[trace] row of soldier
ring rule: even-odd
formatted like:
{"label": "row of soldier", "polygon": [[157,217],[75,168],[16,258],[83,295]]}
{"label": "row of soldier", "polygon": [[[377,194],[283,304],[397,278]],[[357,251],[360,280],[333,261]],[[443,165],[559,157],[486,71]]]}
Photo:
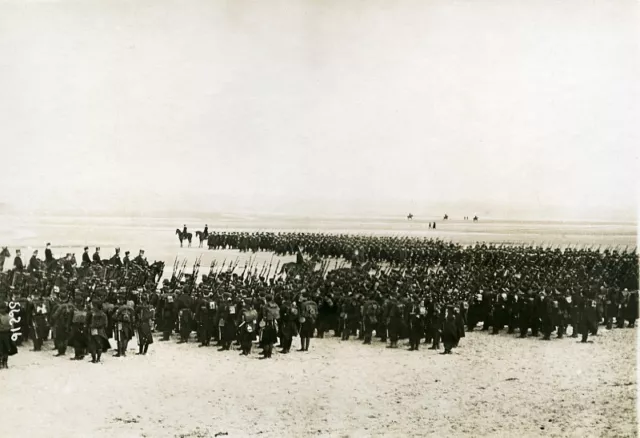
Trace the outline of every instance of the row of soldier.
{"label": "row of soldier", "polygon": [[[481,321],[484,329],[496,334],[506,326],[509,334],[519,330],[519,337],[543,335],[548,340],[554,331],[560,339],[572,326],[572,338],[581,333],[585,343],[589,334],[597,334],[599,322],[603,320],[610,329],[615,318],[617,327],[624,327],[625,318],[633,328],[637,314],[637,292],[606,295],[596,300],[587,299],[577,292],[568,296],[536,294],[480,292],[470,300],[447,305],[410,284],[406,288],[391,276],[385,284],[378,280],[365,286],[360,293],[355,294],[343,282],[344,278],[328,277],[330,284],[310,295],[305,288],[311,284],[308,278],[298,276],[290,280],[266,281],[262,278],[253,283],[235,274],[223,273],[215,278],[204,277],[202,284],[195,286],[189,279],[174,289],[167,281],[160,291],[125,291],[110,292],[103,303],[98,299],[89,303],[83,294],[76,295],[71,305],[69,295],[54,288],[52,299],[30,297],[25,307],[34,349],[39,350],[51,327],[58,355],[64,355],[68,344],[76,350],[75,358],[82,358],[88,347],[92,352],[92,361],[100,361],[100,349],[109,348],[104,342],[100,348],[90,331],[104,329],[104,341],[114,337],[118,346],[117,356],[126,355],[127,345],[136,330],[141,354],[145,354],[152,339],[151,332],[154,326],[163,332],[163,340],[168,340],[174,331],[179,334],[180,342],[188,342],[194,330],[201,345],[208,346],[213,339],[225,351],[235,342],[240,343],[244,355],[250,354],[252,344],[258,336],[266,357],[271,357],[273,345],[279,337],[284,353],[289,353],[293,336],[300,335],[303,352],[307,349],[316,329],[319,337],[331,330],[345,341],[355,335],[366,344],[371,343],[373,332],[385,343],[389,337],[390,347],[397,347],[399,339],[409,338],[411,350],[418,350],[423,338],[437,350],[442,339],[446,353],[450,353],[467,330],[472,330]],[[394,292],[381,293],[390,286]]]}
{"label": "row of soldier", "polygon": [[213,249],[237,249],[241,251],[272,251],[277,255],[292,255],[299,251],[311,258],[341,258],[355,265],[384,265],[413,270],[438,269],[440,275],[450,276],[454,287],[468,290],[493,288],[497,290],[504,288],[560,289],[565,288],[590,289],[593,285],[618,288],[637,289],[639,266],[636,251],[603,250],[588,248],[545,248],[538,246],[512,246],[479,244],[468,246],[426,238],[385,236],[338,235],[317,233],[222,232],[214,231],[209,234],[209,247]]}
{"label": "row of soldier", "polygon": [[[45,258],[43,260],[38,257],[38,249],[34,250],[30,259],[26,266],[23,260],[21,250],[17,248],[15,257],[13,261],[13,270],[19,272],[25,271],[30,272],[37,272],[43,270],[51,271],[56,268],[59,261],[63,266],[67,265],[75,267],[77,264],[74,253],[67,253],[65,257],[58,260],[54,258],[50,243],[47,243],[45,249]],[[92,256],[89,255],[89,247],[84,247],[84,251],[82,255],[81,267],[88,267],[94,265],[112,265],[125,268],[129,268],[133,264],[144,267],[148,267],[148,263],[144,255],[144,250],[140,250],[139,255],[132,260],[130,257],[130,251],[125,251],[125,256],[121,259],[120,252],[120,248],[115,248],[115,253],[110,259],[102,259],[100,253],[100,247],[96,247]],[[1,273],[3,266],[0,266]]]}

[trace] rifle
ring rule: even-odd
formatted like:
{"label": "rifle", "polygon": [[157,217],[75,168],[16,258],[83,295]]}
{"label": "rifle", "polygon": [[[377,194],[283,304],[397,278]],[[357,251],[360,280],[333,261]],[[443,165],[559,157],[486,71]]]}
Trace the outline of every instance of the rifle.
{"label": "rifle", "polygon": [[216,273],[215,278],[216,278],[216,280],[219,275],[224,269],[226,262],[226,258],[225,258],[221,266],[220,270]]}

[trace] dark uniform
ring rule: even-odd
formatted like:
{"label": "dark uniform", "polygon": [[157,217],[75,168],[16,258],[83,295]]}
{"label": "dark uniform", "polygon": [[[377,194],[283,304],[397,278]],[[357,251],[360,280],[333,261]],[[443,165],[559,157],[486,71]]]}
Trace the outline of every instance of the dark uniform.
{"label": "dark uniform", "polygon": [[87,312],[82,309],[82,300],[76,301],[76,308],[73,314],[70,337],[69,340],[69,345],[74,348],[74,356],[71,360],[80,360],[84,359],[88,345],[89,337],[86,328],[86,322]]}
{"label": "dark uniform", "polygon": [[61,303],[56,309],[52,317],[52,321],[55,338],[55,346],[58,352],[55,356],[61,356],[65,355],[71,331],[72,321],[73,323],[74,306],[69,303]]}
{"label": "dark uniform", "polygon": [[91,261],[90,257],[88,253],[88,247],[85,247],[82,257],[82,261],[81,265],[82,267],[86,267],[91,265]]}
{"label": "dark uniform", "polygon": [[409,313],[409,330],[410,350],[415,351],[419,350],[419,346],[424,329],[424,320],[426,316],[426,307],[421,303],[414,302],[411,306]]}
{"label": "dark uniform", "polygon": [[135,312],[131,302],[127,304],[120,305],[115,312],[113,317],[115,338],[117,342],[117,352],[114,356],[116,357],[125,356],[129,341],[132,339],[134,333],[133,328],[135,317]]}
{"label": "dark uniform", "polygon": [[149,345],[153,343],[152,329],[154,310],[148,303],[146,298],[142,298],[142,302],[136,309],[136,316],[137,336],[139,347],[139,354],[143,355],[147,353]]}
{"label": "dark uniform", "polygon": [[31,304],[32,335],[34,347],[34,351],[40,351],[44,341],[48,336],[50,328],[48,319],[50,310],[51,310],[49,302],[42,298],[36,298]]}
{"label": "dark uniform", "polygon": [[92,311],[87,314],[87,324],[90,338],[89,343],[89,347],[92,358],[92,363],[99,363],[101,358],[102,353],[107,351],[110,347],[109,341],[106,333],[106,329],[108,322],[107,316],[101,308],[101,303],[97,302],[94,302]]}
{"label": "dark uniform", "polygon": [[123,265],[123,263],[121,259],[120,258],[119,252],[120,252],[119,248],[116,248],[116,250],[115,254],[111,257],[110,262],[111,264],[115,266],[122,267]]}
{"label": "dark uniform", "polygon": [[101,263],[101,258],[99,253],[100,249],[98,248],[96,248],[96,250],[93,255],[92,258],[94,263],[99,264]]}

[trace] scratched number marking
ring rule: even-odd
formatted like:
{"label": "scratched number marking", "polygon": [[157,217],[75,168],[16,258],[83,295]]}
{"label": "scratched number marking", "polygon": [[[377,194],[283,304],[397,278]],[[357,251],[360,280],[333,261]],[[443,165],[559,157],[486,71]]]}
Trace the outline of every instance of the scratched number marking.
{"label": "scratched number marking", "polygon": [[10,302],[9,305],[10,310],[9,314],[10,318],[10,323],[12,326],[12,338],[11,336],[12,341],[16,342],[21,335],[22,337],[21,329],[19,326],[15,327],[14,324],[19,324],[21,321],[21,317],[14,318],[15,314],[20,312],[20,304],[15,302]]}

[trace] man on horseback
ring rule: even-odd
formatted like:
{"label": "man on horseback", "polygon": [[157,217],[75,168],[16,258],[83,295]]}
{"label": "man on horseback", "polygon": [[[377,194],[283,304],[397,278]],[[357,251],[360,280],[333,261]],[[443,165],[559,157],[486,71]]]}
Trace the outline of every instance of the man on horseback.
{"label": "man on horseback", "polygon": [[187,227],[185,223],[183,226],[183,230],[182,232],[183,236],[186,236],[187,234]]}
{"label": "man on horseback", "polygon": [[99,264],[101,264],[101,258],[99,253],[101,248],[97,247],[93,255],[93,262]]}
{"label": "man on horseback", "polygon": [[48,271],[52,266],[54,261],[54,260],[52,252],[50,248],[51,243],[47,243],[46,245],[45,252],[45,263]]}
{"label": "man on horseback", "polygon": [[120,248],[115,248],[115,253],[110,260],[110,263],[115,266],[120,267],[124,266],[123,265],[122,261],[121,261],[119,253],[120,253]]}
{"label": "man on horseback", "polygon": [[138,256],[133,260],[133,263],[141,267],[147,268],[148,267],[148,263],[145,257],[144,256],[144,251],[145,250],[141,249]]}
{"label": "man on horseback", "polygon": [[84,251],[83,253],[81,267],[87,267],[91,265],[91,260],[88,253],[88,247],[84,247]]}
{"label": "man on horseback", "polygon": [[299,265],[304,265],[304,258],[300,247],[297,248],[296,259],[296,264]]}
{"label": "man on horseback", "polygon": [[131,261],[129,255],[130,255],[130,251],[126,251],[125,254],[125,256],[123,260],[123,267],[126,269],[130,267]]}
{"label": "man on horseback", "polygon": [[41,262],[37,259],[38,251],[39,250],[35,250],[32,255],[29,262],[28,268],[28,272],[35,272],[39,270],[39,262]]}
{"label": "man on horseback", "polygon": [[206,239],[208,236],[208,226],[206,223],[204,229],[203,233]]}
{"label": "man on horseback", "polygon": [[16,251],[16,255],[14,259],[14,267],[15,271],[23,271],[24,269],[24,265],[21,258],[21,250],[17,249]]}

